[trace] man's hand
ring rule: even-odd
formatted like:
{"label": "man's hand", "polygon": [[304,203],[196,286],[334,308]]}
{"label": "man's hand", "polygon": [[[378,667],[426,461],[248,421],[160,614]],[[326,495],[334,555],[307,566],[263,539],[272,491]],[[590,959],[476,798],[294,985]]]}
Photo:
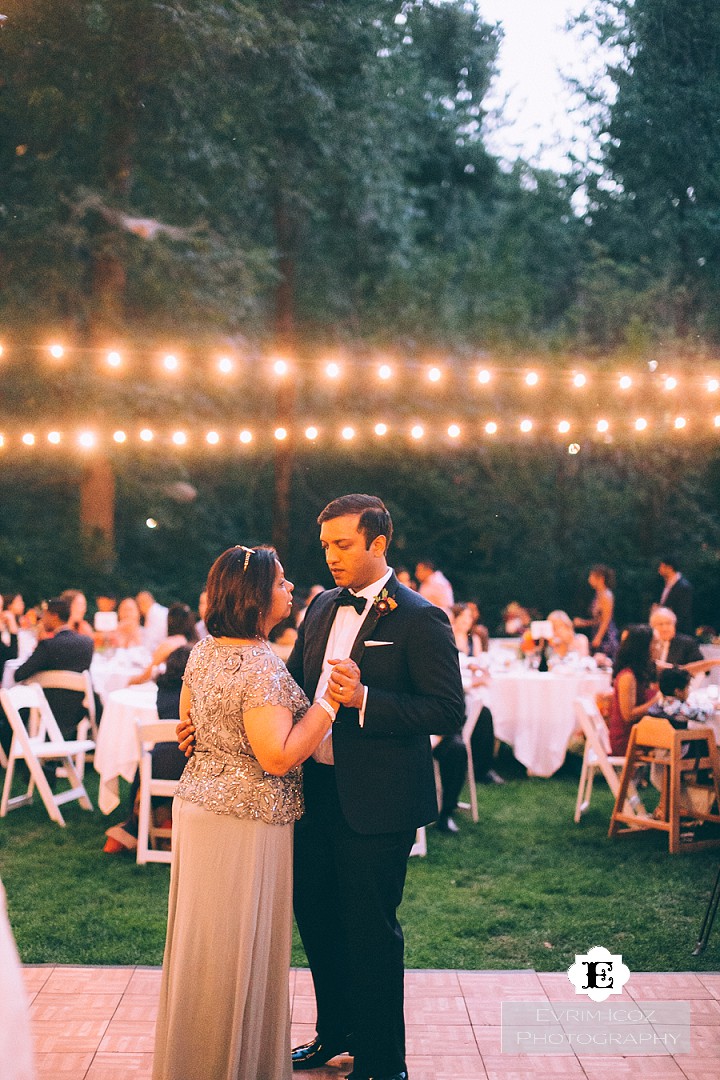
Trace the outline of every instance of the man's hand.
{"label": "man's hand", "polygon": [[360,670],[356,663],[349,658],[345,660],[330,659],[330,662],[333,666],[328,686],[328,692],[333,700],[339,704],[347,707],[360,709],[363,703],[364,693],[364,688],[360,682]]}
{"label": "man's hand", "polygon": [[179,748],[185,755],[187,759],[194,753],[195,744],[195,726],[188,720],[181,720],[176,727],[176,736],[178,740]]}

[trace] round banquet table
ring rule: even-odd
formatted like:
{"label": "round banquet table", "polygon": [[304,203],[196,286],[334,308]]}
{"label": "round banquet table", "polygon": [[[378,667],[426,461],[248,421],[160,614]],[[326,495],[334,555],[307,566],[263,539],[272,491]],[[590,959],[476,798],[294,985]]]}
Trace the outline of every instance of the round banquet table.
{"label": "round banquet table", "polygon": [[119,805],[119,776],[132,783],[139,761],[139,755],[136,728],[137,720],[157,720],[158,716],[156,707],[157,687],[155,683],[146,683],[140,685],[112,691],[107,696],[98,732],[93,765],[100,776],[98,804],[102,813],[109,814]]}
{"label": "round banquet table", "polygon": [[576,698],[609,691],[611,686],[610,672],[598,671],[556,670],[547,672],[524,669],[493,673],[489,685],[483,688],[486,703],[492,711],[495,736],[512,747],[515,758],[523,764],[531,774],[548,778],[561,767],[564,761],[568,744],[577,726],[574,708]]}

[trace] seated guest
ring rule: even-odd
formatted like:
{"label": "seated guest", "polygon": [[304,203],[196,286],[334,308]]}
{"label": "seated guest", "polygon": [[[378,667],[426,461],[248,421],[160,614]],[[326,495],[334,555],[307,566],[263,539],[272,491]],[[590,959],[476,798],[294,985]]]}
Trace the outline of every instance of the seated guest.
{"label": "seated guest", "polygon": [[677,633],[677,618],[674,611],[665,607],[657,607],[650,616],[650,625],[653,631],[653,659],[659,668],[667,665],[674,666],[681,666],[703,660],[703,655],[696,639],[688,635]]}
{"label": "seated guest", "polygon": [[287,660],[297,639],[298,635],[294,618],[291,616],[276,625],[270,632],[268,638],[272,651],[284,661]]}
{"label": "seated guest", "polygon": [[4,608],[4,597],[0,594],[0,678],[1,680],[6,660],[18,658],[18,626],[16,618],[12,610]]}
{"label": "seated guest", "polygon": [[157,602],[151,592],[144,590],[137,594],[135,598],[141,614],[143,634],[143,643],[151,653],[168,635],[168,609]]}
{"label": "seated guest", "polygon": [[415,576],[419,584],[418,590],[421,595],[431,603],[445,610],[448,614],[454,603],[453,589],[450,583],[443,573],[438,569],[433,561],[425,557],[416,563]]}
{"label": "seated guest", "polygon": [[[156,676],[158,719],[174,720],[179,718],[179,703],[185,669],[192,647],[190,643],[176,649],[168,656],[162,672]],[[137,846],[138,820],[138,801],[140,778],[137,770],[130,792],[131,815],[123,824],[110,827],[105,834],[108,838],[104,847],[105,853],[113,854],[126,850],[134,850]],[[187,759],[179,749],[177,740],[157,743],[151,751],[153,777],[163,779],[180,779]],[[157,803],[170,805],[168,800],[156,800]],[[167,818],[171,816],[168,810]]]}
{"label": "seated guest", "polygon": [[69,600],[70,606],[70,616],[68,622],[69,627],[77,633],[94,638],[94,632],[92,627],[85,618],[87,610],[87,600],[84,594],[80,590],[72,589],[68,589],[61,592],[61,599]]}
{"label": "seated guest", "polygon": [[140,611],[136,601],[133,597],[126,597],[120,603],[117,610],[118,618],[118,626],[113,634],[112,641],[115,648],[120,649],[128,649],[143,646],[142,628],[140,622]]}
{"label": "seated guest", "polygon": [[174,650],[188,644],[194,644],[198,641],[194,615],[188,605],[181,603],[173,603],[168,610],[167,628],[168,636],[156,646],[151,662],[145,670],[131,679],[129,685],[141,684],[152,679],[154,671],[163,663]]}
{"label": "seated guest", "polygon": [[487,675],[484,669],[477,661],[482,652],[479,640],[472,632],[474,613],[470,604],[460,603],[452,607],[450,620],[458,652],[468,715],[477,711],[477,719],[470,741],[476,782],[501,784],[505,782],[493,768],[495,738],[492,715],[489,709],[482,700],[481,688],[487,684]]}
{"label": "seated guest", "polygon": [[658,683],[660,695],[655,703],[648,708],[647,715],[667,719],[675,729],[687,729],[689,721],[702,724],[706,723],[714,711],[711,704],[701,705],[690,705],[688,701],[691,673],[680,667],[669,667],[660,672]]}
{"label": "seated guest", "polygon": [[[30,656],[15,672],[16,682],[21,682],[42,671],[55,670],[66,670],[80,672],[89,669],[94,649],[93,638],[78,633],[69,626],[70,601],[58,597],[48,601],[42,616],[43,638]],[[82,692],[62,689],[46,689],[45,695],[65,739],[75,739],[77,726],[85,715]]]}
{"label": "seated guest", "polygon": [[648,708],[658,700],[660,696],[656,681],[656,674],[651,652],[653,633],[649,626],[637,624],[629,627],[623,633],[613,670],[613,694],[611,700],[608,726],[612,755],[622,756],[626,753],[631,727],[648,713]]}
{"label": "seated guest", "polygon": [[500,635],[512,637],[519,636],[529,627],[532,620],[529,611],[523,607],[516,601],[512,601],[503,609],[502,616],[502,624],[499,630]]}
{"label": "seated guest", "polygon": [[480,648],[480,652],[487,652],[489,648],[489,630],[482,620],[482,616],[478,604],[473,601],[468,601],[467,605],[470,611],[472,618],[472,623],[470,631],[470,635],[475,638]]}
{"label": "seated guest", "polygon": [[576,634],[570,616],[562,610],[554,610],[548,616],[546,620],[552,624],[553,636],[550,643],[553,653],[560,658],[564,658],[573,653],[579,656],[589,656],[588,638],[582,634]]}

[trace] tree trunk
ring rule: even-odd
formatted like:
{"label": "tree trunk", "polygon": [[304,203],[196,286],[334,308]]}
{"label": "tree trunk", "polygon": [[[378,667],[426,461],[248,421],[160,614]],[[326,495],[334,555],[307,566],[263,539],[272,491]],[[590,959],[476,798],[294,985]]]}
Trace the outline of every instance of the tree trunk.
{"label": "tree trunk", "polygon": [[115,525],[114,521],[115,479],[111,463],[105,456],[98,454],[83,470],[80,493],[80,521],[82,541],[88,561],[99,568],[111,569],[115,559]]}
{"label": "tree trunk", "polygon": [[[276,393],[275,410],[276,427],[284,427],[288,433],[285,440],[276,441],[274,464],[274,484],[272,526],[272,541],[282,560],[286,560],[289,550],[292,476],[294,464],[294,448],[298,374],[295,368],[284,378],[280,379]],[[278,258],[279,280],[276,292],[275,320],[276,330],[276,345],[278,353],[292,361],[297,355],[295,316],[295,253],[297,237],[297,227],[282,195],[278,193],[275,200],[274,221]]]}

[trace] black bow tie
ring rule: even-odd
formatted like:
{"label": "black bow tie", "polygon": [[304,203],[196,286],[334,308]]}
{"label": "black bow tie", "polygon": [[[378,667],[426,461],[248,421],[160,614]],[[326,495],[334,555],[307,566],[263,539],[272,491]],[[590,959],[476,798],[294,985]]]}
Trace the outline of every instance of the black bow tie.
{"label": "black bow tie", "polygon": [[353,595],[348,588],[343,588],[339,594],[336,601],[338,606],[352,606],[358,614],[362,614],[366,606],[366,599],[360,596]]}

